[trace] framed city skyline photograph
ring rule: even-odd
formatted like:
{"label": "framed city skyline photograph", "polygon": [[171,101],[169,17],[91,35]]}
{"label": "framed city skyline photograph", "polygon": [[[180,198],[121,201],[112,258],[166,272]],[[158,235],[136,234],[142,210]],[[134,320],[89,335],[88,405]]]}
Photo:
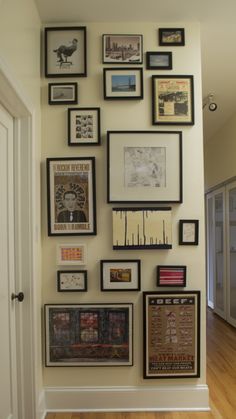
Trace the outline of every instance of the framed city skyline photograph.
{"label": "framed city skyline photograph", "polygon": [[103,68],[103,81],[104,99],[111,100],[116,100],[123,99],[130,100],[143,99],[143,68],[128,68]]}
{"label": "framed city skyline photograph", "polygon": [[114,260],[100,260],[101,291],[140,291],[140,279],[141,261],[136,259],[131,260],[123,259],[125,260],[116,259]]}
{"label": "framed city skyline photograph", "polygon": [[65,270],[61,271],[57,271],[57,291],[60,292],[82,292],[87,291],[87,271],[85,270]]}
{"label": "framed city skyline photograph", "polygon": [[146,51],[146,69],[148,69],[153,70],[151,69],[160,70],[171,70],[172,68],[172,52],[155,51],[155,52],[148,51],[147,53]]}
{"label": "framed city skyline photograph", "polygon": [[185,44],[185,29],[183,28],[159,28],[159,45],[162,46],[184,46]]}
{"label": "framed city skyline photograph", "polygon": [[143,60],[143,35],[109,34],[104,34],[102,38],[103,56],[103,64],[142,64]]}
{"label": "framed city skyline photograph", "polygon": [[67,117],[68,125],[68,146],[91,145],[99,145],[101,141],[100,115],[100,108],[84,108],[68,108],[68,119]]}

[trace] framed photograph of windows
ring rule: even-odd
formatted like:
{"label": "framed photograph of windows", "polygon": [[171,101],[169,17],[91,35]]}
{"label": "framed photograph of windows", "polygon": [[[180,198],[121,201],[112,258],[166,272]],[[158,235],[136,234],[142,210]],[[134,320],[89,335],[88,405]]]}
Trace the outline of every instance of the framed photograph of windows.
{"label": "framed photograph of windows", "polygon": [[57,265],[86,265],[87,261],[87,246],[84,244],[77,244],[79,245],[71,244],[58,244],[57,247]]}
{"label": "framed photograph of windows", "polygon": [[95,157],[71,157],[67,158],[47,158],[47,183],[48,205],[48,236],[56,235],[60,236],[71,235],[96,235],[96,209],[95,186]]}
{"label": "framed photograph of windows", "polygon": [[123,34],[119,35],[115,34],[104,34],[102,39],[103,45],[103,64],[142,64],[143,60],[143,39],[142,35],[129,35]]}
{"label": "framed photograph of windows", "polygon": [[117,100],[121,99],[130,100],[143,99],[143,68],[128,67],[130,68],[103,68],[103,79],[104,99],[111,100]]}
{"label": "framed photograph of windows", "polygon": [[194,125],[194,93],[193,76],[189,75],[167,75],[152,75],[152,125]]}
{"label": "framed photograph of windows", "polygon": [[85,270],[65,270],[61,271],[57,271],[57,291],[60,292],[82,292],[87,291],[87,271]]}
{"label": "framed photograph of windows", "polygon": [[179,245],[198,245],[199,237],[199,220],[194,220],[188,219],[186,220],[179,220]]}
{"label": "framed photograph of windows", "polygon": [[46,304],[44,308],[45,312],[45,342],[46,346],[45,363],[47,367],[56,366],[119,366],[133,366],[133,303],[108,303],[106,304]]}
{"label": "framed photograph of windows", "polygon": [[157,268],[157,286],[160,287],[185,287],[186,285],[186,274],[187,268],[186,266],[174,265],[168,266],[170,265],[158,265]]}
{"label": "framed photograph of windows", "polygon": [[121,260],[100,260],[101,285],[101,291],[140,291],[140,278],[141,260]]}
{"label": "framed photograph of windows", "polygon": [[151,203],[161,203],[182,202],[182,133],[178,131],[108,131],[107,136],[107,174],[108,184],[107,201],[119,203],[138,203],[142,202]]}
{"label": "framed photograph of windows", "polygon": [[74,146],[85,145],[99,145],[101,140],[100,123],[100,108],[68,108],[68,145]]}
{"label": "framed photograph of windows", "polygon": [[159,28],[159,45],[162,46],[184,46],[185,44],[185,29],[183,28]]}
{"label": "framed photograph of windows", "polygon": [[147,53],[146,51],[146,69],[153,70],[171,70],[172,68],[172,52],[152,52],[148,51]]}
{"label": "framed photograph of windows", "polygon": [[63,104],[63,105],[68,104],[77,104],[78,102],[78,87],[77,83],[49,83],[48,86],[48,101],[50,105]]}
{"label": "framed photograph of windows", "polygon": [[143,293],[144,320],[144,379],[173,378],[192,378],[200,376],[200,291],[183,291],[173,292],[169,291],[161,292],[155,292],[152,291]]}
{"label": "framed photograph of windows", "polygon": [[85,77],[87,74],[86,47],[86,27],[78,27],[70,26],[68,27],[46,27],[44,31],[44,50],[45,72],[45,77]]}

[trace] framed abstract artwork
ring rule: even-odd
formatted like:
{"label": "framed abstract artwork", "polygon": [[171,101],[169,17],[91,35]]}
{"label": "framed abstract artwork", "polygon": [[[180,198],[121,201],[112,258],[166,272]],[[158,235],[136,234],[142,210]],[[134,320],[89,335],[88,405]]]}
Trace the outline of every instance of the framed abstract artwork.
{"label": "framed abstract artwork", "polygon": [[78,292],[87,291],[87,271],[85,270],[72,270],[68,271],[64,270],[62,271],[57,271],[57,291],[60,292]]}
{"label": "framed abstract artwork", "polygon": [[86,265],[87,261],[87,248],[86,244],[74,244],[70,243],[72,244],[57,244],[57,265]]}
{"label": "framed abstract artwork", "polygon": [[141,260],[117,260],[101,260],[100,263],[101,285],[101,291],[140,291],[140,278]]}
{"label": "framed abstract artwork", "polygon": [[185,220],[179,220],[179,244],[182,245],[198,245],[199,237],[199,220],[187,219]]}
{"label": "framed abstract artwork", "polygon": [[186,273],[187,269],[186,266],[174,265],[158,265],[157,268],[157,286],[162,287],[180,287],[178,286],[185,287],[186,285]]}

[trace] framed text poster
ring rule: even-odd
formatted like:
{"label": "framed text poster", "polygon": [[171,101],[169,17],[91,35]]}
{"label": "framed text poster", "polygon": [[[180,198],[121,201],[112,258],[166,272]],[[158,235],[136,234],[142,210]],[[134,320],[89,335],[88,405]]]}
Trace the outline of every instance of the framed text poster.
{"label": "framed text poster", "polygon": [[143,292],[144,306],[144,378],[173,378],[200,377],[200,291],[181,291],[179,292]]}

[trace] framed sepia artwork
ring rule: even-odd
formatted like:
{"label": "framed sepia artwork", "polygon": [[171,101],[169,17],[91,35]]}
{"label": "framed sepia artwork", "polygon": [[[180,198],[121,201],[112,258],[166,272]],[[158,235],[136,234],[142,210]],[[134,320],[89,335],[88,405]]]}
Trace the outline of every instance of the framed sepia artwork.
{"label": "framed sepia artwork", "polygon": [[87,261],[87,246],[84,244],[74,245],[76,244],[58,244],[57,247],[57,265],[86,265]]}
{"label": "framed sepia artwork", "polygon": [[100,260],[101,285],[101,291],[140,291],[140,278],[141,260],[121,260]]}
{"label": "framed sepia artwork", "polygon": [[86,46],[86,27],[78,27],[71,26],[67,27],[46,27],[44,30],[44,45],[45,77],[85,77],[87,73]]}
{"label": "framed sepia artwork", "polygon": [[100,123],[100,108],[68,108],[68,145],[74,146],[85,145],[99,145],[101,140]]}
{"label": "framed sepia artwork", "polygon": [[199,220],[194,220],[189,219],[185,220],[179,220],[179,244],[182,245],[198,245],[199,237]]}
{"label": "framed sepia artwork", "polygon": [[162,287],[180,287],[178,286],[185,287],[186,285],[186,274],[187,268],[186,266],[176,265],[158,265],[157,268],[157,286]]}
{"label": "framed sepia artwork", "polygon": [[109,303],[107,304],[46,304],[44,308],[45,312],[45,339],[46,347],[45,362],[47,367],[56,366],[119,366],[133,366],[133,303]]}
{"label": "framed sepia artwork", "polygon": [[47,158],[47,184],[48,206],[48,236],[59,235],[96,235],[96,209],[95,186],[95,157],[70,157],[68,158]]}
{"label": "framed sepia artwork", "polygon": [[155,70],[171,70],[172,68],[172,52],[152,52],[148,51],[147,53],[146,51],[146,69]]}
{"label": "framed sepia artwork", "polygon": [[57,271],[57,291],[60,292],[80,292],[87,291],[87,271],[85,270],[72,270],[68,271],[65,270],[61,271]]}
{"label": "framed sepia artwork", "polygon": [[77,104],[78,102],[78,87],[77,83],[49,83],[48,86],[48,102],[50,105],[63,104]]}
{"label": "framed sepia artwork", "polygon": [[143,60],[143,39],[142,35],[127,35],[123,34],[119,35],[113,34],[104,34],[102,39],[103,45],[103,64],[142,64]]}
{"label": "framed sepia artwork", "polygon": [[194,95],[193,76],[189,75],[170,75],[172,76],[152,75],[152,125],[194,125]]}
{"label": "framed sepia artwork", "polygon": [[107,131],[107,201],[119,203],[138,203],[142,202],[149,203],[161,203],[182,202],[182,133],[178,131]]}
{"label": "framed sepia artwork", "polygon": [[200,291],[158,292],[143,292],[144,322],[144,378],[148,379],[163,378],[192,378],[200,376]]}
{"label": "framed sepia artwork", "polygon": [[162,46],[184,46],[185,44],[185,29],[183,28],[159,28],[159,45]]}
{"label": "framed sepia artwork", "polygon": [[146,207],[144,208],[133,207],[135,208],[113,208],[113,250],[160,249],[172,249],[172,230],[171,207],[151,208]]}
{"label": "framed sepia artwork", "polygon": [[111,100],[117,100],[121,99],[130,100],[143,99],[143,69],[141,68],[129,67],[131,68],[103,68],[103,81],[104,99]]}

